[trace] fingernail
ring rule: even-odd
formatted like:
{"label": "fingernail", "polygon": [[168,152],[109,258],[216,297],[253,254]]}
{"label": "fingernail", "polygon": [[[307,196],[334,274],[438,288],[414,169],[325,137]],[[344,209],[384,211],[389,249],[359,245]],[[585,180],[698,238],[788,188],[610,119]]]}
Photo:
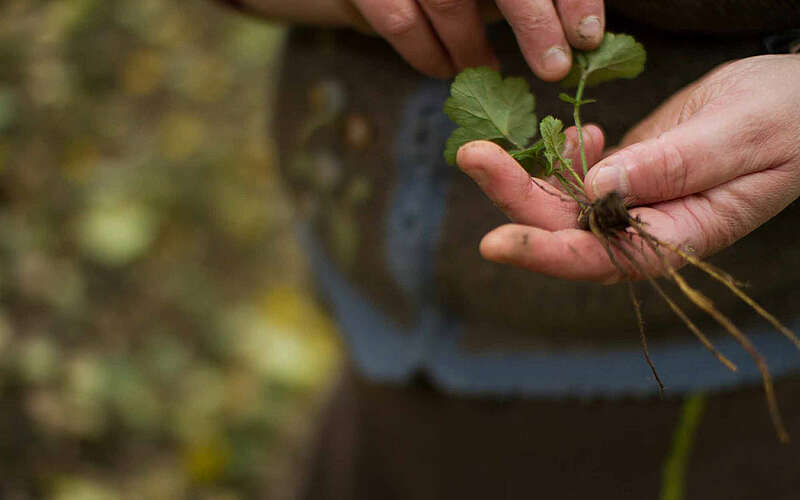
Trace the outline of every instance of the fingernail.
{"label": "fingernail", "polygon": [[569,58],[565,50],[561,47],[557,46],[553,46],[545,52],[543,60],[543,66],[545,71],[549,73],[560,73],[567,69],[568,69],[570,63]]}
{"label": "fingernail", "polygon": [[598,43],[601,39],[603,34],[600,17],[593,15],[582,18],[578,24],[576,32],[582,41],[593,44]]}
{"label": "fingernail", "polygon": [[600,169],[594,177],[592,184],[592,190],[596,198],[600,197],[614,191],[624,198],[629,195],[629,189],[626,169],[622,167],[612,166],[608,166]]}

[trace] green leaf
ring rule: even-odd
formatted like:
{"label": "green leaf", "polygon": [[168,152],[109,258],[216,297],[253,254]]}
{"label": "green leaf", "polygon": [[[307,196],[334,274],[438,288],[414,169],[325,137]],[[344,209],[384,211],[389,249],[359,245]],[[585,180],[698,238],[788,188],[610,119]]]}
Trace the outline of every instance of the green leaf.
{"label": "green leaf", "polygon": [[547,170],[548,165],[543,155],[545,147],[543,140],[539,140],[530,147],[522,150],[518,150],[510,151],[511,156],[527,171],[533,176],[542,176]]}
{"label": "green leaf", "polygon": [[627,79],[635,78],[643,71],[646,59],[646,53],[642,45],[629,35],[623,34],[606,33],[602,42],[599,47],[592,51],[580,53],[575,59],[575,63],[569,74],[561,83],[565,86],[570,87],[577,86],[583,73],[585,77],[587,86],[591,86],[608,81],[622,78]]}
{"label": "green leaf", "polygon": [[524,148],[536,134],[535,100],[526,81],[521,78],[502,78],[498,72],[488,67],[468,69],[459,74],[451,86],[451,97],[446,101],[444,111],[459,127],[447,141],[445,156],[448,162],[453,164],[459,147],[469,141],[482,139],[498,142],[504,141],[519,149]]}
{"label": "green leaf", "polygon": [[561,158],[562,152],[564,148],[566,140],[566,136],[563,131],[563,123],[559,120],[551,116],[546,116],[539,125],[544,147],[543,153],[548,165],[546,169],[545,175],[550,175],[555,168],[558,160],[571,166],[570,160]]}
{"label": "green leaf", "polygon": [[574,105],[574,104],[578,103],[576,99],[563,92],[559,94],[559,99],[563,101]]}
{"label": "green leaf", "polygon": [[536,156],[540,156],[545,147],[543,140],[540,139],[528,148],[520,150],[513,150],[508,152],[516,159],[526,158]]}
{"label": "green leaf", "polygon": [[576,58],[569,72],[565,78],[561,80],[560,85],[567,88],[577,87],[580,81],[581,75],[583,71],[582,66],[578,62]]}

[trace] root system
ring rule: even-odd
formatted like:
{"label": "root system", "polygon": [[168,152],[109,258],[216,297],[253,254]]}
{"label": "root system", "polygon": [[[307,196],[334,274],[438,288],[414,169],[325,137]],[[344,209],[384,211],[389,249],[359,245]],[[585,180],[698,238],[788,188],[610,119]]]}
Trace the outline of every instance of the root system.
{"label": "root system", "polygon": [[[665,251],[670,252],[724,285],[800,349],[800,341],[795,334],[744,292],[736,281],[728,274],[672,244],[661,241],[644,229],[644,222],[631,215],[620,196],[614,192],[591,204],[583,204],[579,221],[581,227],[592,232],[603,245],[611,261],[628,281],[629,292],[637,320],[643,352],[662,394],[664,386],[649,355],[641,307],[632,287],[632,278],[636,276],[646,279],[658,294],[696,337],[724,366],[733,371],[737,371],[737,366],[717,350],[711,341],[666,292],[662,286],[649,274],[636,255],[646,258],[645,248],[649,249],[658,260],[664,275],[676,284],[681,291],[691,302],[717,322],[751,357],[761,373],[768,409],[779,440],[783,442],[789,442],[789,434],[783,422],[775,394],[774,386],[766,360],[749,339],[728,317],[716,308],[712,300],[698,290],[690,286],[666,256]],[[637,248],[636,241],[643,246]]]}

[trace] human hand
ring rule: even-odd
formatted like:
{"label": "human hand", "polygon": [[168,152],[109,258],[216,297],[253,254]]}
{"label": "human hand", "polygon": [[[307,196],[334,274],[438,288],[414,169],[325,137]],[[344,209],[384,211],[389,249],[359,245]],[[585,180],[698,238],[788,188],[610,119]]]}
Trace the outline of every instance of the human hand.
{"label": "human hand", "polygon": [[[800,56],[757,56],[727,64],[676,94],[628,133],[617,151],[596,164],[586,176],[586,193],[593,200],[614,190],[623,195],[628,206],[647,205],[630,210],[647,224],[646,230],[661,240],[689,249],[699,257],[707,256],[735,242],[781,211],[800,194],[800,95],[792,82],[800,81]],[[577,229],[577,206],[537,188],[514,160],[493,143],[477,142],[461,147],[457,163],[516,224],[503,225],[487,234],[479,247],[484,258],[563,278],[611,283],[622,279],[620,271],[610,262],[599,240],[591,233]],[[656,259],[644,259],[640,262],[651,275],[663,272]],[[590,130],[586,142],[597,142],[596,132]],[[673,265],[682,264],[673,256]]]}
{"label": "human hand", "polygon": [[487,39],[484,24],[489,21],[505,17],[514,31],[523,55],[535,74],[545,81],[558,81],[567,74],[572,64],[570,46],[585,50],[593,49],[601,42],[605,28],[604,0],[466,0],[349,0],[376,33],[386,38],[401,55],[415,68],[430,76],[446,78],[465,68],[485,65],[497,67],[498,61]]}

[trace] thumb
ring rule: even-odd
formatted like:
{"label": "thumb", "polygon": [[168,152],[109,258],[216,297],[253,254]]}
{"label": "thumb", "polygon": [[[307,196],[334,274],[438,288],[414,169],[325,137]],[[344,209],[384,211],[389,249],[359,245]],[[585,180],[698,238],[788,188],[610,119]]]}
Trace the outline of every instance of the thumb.
{"label": "thumb", "polygon": [[758,127],[742,126],[746,121],[738,118],[731,112],[708,111],[698,115],[657,136],[624,147],[596,164],[588,173],[586,179],[586,193],[593,200],[614,191],[621,195],[630,206],[674,199],[706,190],[747,173],[760,170],[764,167],[754,153],[766,139],[764,135],[757,132]]}

